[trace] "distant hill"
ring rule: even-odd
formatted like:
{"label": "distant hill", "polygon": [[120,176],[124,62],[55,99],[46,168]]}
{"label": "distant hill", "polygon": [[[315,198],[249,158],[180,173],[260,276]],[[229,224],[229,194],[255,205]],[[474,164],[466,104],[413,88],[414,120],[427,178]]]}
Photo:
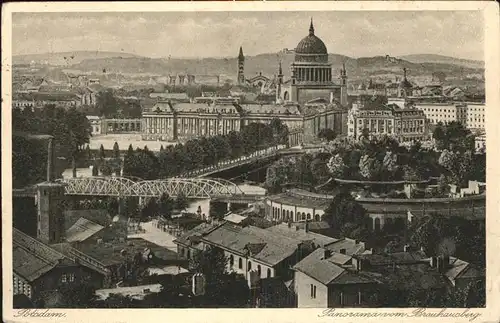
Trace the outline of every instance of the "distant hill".
{"label": "distant hill", "polygon": [[[138,57],[105,57],[85,59],[69,67],[73,70],[79,70],[85,72],[100,72],[105,69],[107,73],[146,73],[156,75],[165,75],[183,73],[199,75],[226,75],[233,78],[237,75],[237,58],[205,58],[201,59],[173,58],[169,59]],[[468,74],[483,74],[482,68],[472,67],[467,67],[462,64],[456,64],[440,62],[425,62],[417,63],[398,58],[381,56],[356,58],[330,53],[329,58],[334,69],[339,70],[345,62],[349,79],[354,80],[360,78],[364,79],[368,77],[379,78],[386,78],[395,75],[402,75],[403,66],[407,68],[411,77],[430,75],[435,72],[442,71],[448,76],[458,78],[464,77]],[[245,62],[245,75],[248,79],[260,73],[269,77],[278,74],[278,54],[262,54],[254,56],[247,56]],[[286,79],[290,76],[290,65],[294,59],[294,54],[281,55],[283,71]]]}
{"label": "distant hill", "polygon": [[447,56],[432,54],[416,54],[414,55],[407,55],[399,57],[400,58],[408,61],[414,63],[441,63],[457,65],[472,68],[484,68],[484,62],[475,60],[461,59]]}
{"label": "distant hill", "polygon": [[119,57],[127,58],[134,57],[140,57],[140,56],[128,53],[118,52],[94,51],[76,51],[72,52],[44,53],[40,54],[18,55],[13,55],[13,64],[29,64],[33,61],[40,64],[46,63],[50,65],[65,65],[78,64],[84,60],[91,59],[98,59],[114,57],[118,58]]}

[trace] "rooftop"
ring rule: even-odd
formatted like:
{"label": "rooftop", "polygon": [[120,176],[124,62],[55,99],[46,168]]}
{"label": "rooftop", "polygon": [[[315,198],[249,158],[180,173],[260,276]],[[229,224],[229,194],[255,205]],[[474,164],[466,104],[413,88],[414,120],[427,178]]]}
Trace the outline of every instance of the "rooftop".
{"label": "rooftop", "polygon": [[288,227],[288,223],[282,223],[271,227],[267,229],[271,232],[292,238],[297,240],[304,241],[312,241],[315,245],[323,247],[329,245],[338,241],[338,239],[333,238],[312,232],[303,230],[297,230],[294,226]]}
{"label": "rooftop", "polygon": [[13,271],[20,276],[30,282],[35,280],[54,268],[67,258],[62,254],[42,242],[27,235],[15,228],[13,228],[13,253],[12,257],[13,265]]}
{"label": "rooftop", "polygon": [[296,270],[305,274],[326,285],[333,284],[339,284],[354,283],[358,284],[367,283],[375,283],[375,281],[358,275],[348,270],[337,263],[340,256],[330,253],[329,255],[325,249],[319,248],[303,259],[293,267]]}
{"label": "rooftop", "polygon": [[77,220],[77,222],[70,227],[66,232],[66,240],[69,242],[80,242],[85,240],[89,238],[103,229],[105,227],[83,217],[82,217]]}
{"label": "rooftop", "polygon": [[78,250],[102,263],[106,266],[109,266],[121,264],[124,260],[124,256],[122,256],[122,250],[126,250],[126,255],[125,259],[129,259],[139,252],[143,252],[146,249],[150,249],[153,255],[161,261],[177,260],[177,254],[174,252],[163,247],[143,239],[128,239],[125,241],[115,241],[112,243],[103,243],[83,244],[78,247]]}
{"label": "rooftop", "polygon": [[[241,254],[248,254],[252,258],[272,266],[276,265],[294,254],[298,247],[301,241],[284,236],[276,236],[272,231],[251,226],[241,227],[228,223],[223,224],[203,237],[203,241],[235,252]],[[253,248],[253,246],[258,246],[258,248]]]}

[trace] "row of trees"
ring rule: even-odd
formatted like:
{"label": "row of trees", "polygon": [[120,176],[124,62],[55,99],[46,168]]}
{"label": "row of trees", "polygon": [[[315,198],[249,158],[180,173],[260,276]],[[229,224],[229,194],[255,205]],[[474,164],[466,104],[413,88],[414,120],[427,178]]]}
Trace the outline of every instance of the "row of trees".
{"label": "row of trees", "polygon": [[222,135],[192,139],[183,144],[182,143],[162,149],[157,155],[147,148],[134,150],[131,145],[124,157],[124,175],[138,177],[144,179],[155,179],[176,176],[184,172],[214,165],[224,160],[239,158],[264,148],[286,143],[288,135],[288,128],[278,119],[274,119],[269,125],[260,123],[252,123],[242,128],[241,132],[231,132],[226,135]]}
{"label": "row of trees", "polygon": [[91,134],[91,126],[86,116],[75,108],[66,109],[52,105],[47,105],[42,108],[35,111],[28,108],[22,110],[18,108],[14,108],[12,112],[13,146],[13,175],[14,187],[21,187],[38,182],[44,177],[47,156],[46,143],[38,142],[16,134],[21,133],[50,135],[54,137],[56,154],[56,165],[59,172],[79,160],[84,153],[83,149],[89,142]]}
{"label": "row of trees", "polygon": [[441,122],[438,123],[433,131],[433,139],[435,140],[437,149],[440,150],[446,149],[455,152],[457,151],[462,153],[466,151],[474,151],[475,147],[475,138],[471,131],[463,126],[461,123],[456,121],[449,122],[445,125]]}

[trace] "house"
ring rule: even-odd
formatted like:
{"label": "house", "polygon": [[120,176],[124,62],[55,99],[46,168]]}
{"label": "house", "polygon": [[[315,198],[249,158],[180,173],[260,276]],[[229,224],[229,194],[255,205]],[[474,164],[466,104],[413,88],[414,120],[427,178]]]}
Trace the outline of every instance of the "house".
{"label": "house", "polygon": [[298,307],[326,307],[407,306],[408,296],[412,293],[429,293],[435,291],[442,291],[484,281],[484,271],[456,258],[447,256],[427,257],[423,251],[412,251],[406,246],[403,252],[399,252],[387,254],[359,254],[350,256],[332,252],[326,249],[318,249],[294,266],[294,284]]}
{"label": "house", "polygon": [[209,246],[222,250],[228,259],[227,271],[245,275],[245,279],[249,279],[249,272],[255,269],[260,279],[275,277],[279,277],[283,280],[291,279],[290,267],[302,258],[309,251],[306,245],[300,240],[277,234],[271,231],[252,226],[244,227],[227,222],[214,225],[202,224],[174,241],[178,245],[179,255],[183,257],[193,257],[195,253],[204,250]]}
{"label": "house", "polygon": [[63,288],[69,288],[83,281],[91,281],[95,287],[102,287],[103,278],[105,273],[102,269],[92,265],[84,261],[76,261],[76,259],[61,252],[52,246],[47,245],[36,239],[29,236],[13,227],[13,295],[24,294],[37,305],[46,307],[50,307],[55,305],[61,301],[61,295],[58,291]]}
{"label": "house", "polygon": [[350,269],[351,256],[335,253],[327,249],[319,248],[305,258],[294,266],[294,289],[297,296],[297,307],[302,308],[360,307],[372,305],[373,301],[371,297],[376,290],[378,285],[375,280],[360,276]]}

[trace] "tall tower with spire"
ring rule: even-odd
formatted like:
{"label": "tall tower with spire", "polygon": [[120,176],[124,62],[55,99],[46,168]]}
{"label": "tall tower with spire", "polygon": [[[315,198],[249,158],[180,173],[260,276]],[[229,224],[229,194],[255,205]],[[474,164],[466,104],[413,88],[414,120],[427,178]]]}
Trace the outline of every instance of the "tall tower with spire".
{"label": "tall tower with spire", "polygon": [[284,75],[283,75],[281,59],[279,61],[279,68],[277,78],[276,100],[276,103],[280,103],[282,100],[281,94],[282,90],[283,79]]}
{"label": "tall tower with spire", "polygon": [[347,86],[347,76],[345,64],[344,62],[340,73],[341,85],[340,101],[341,105],[345,107],[348,103]]}
{"label": "tall tower with spire", "polygon": [[245,82],[244,69],[244,65],[245,57],[244,57],[242,48],[240,45],[240,48],[238,58],[238,84],[243,85]]}

